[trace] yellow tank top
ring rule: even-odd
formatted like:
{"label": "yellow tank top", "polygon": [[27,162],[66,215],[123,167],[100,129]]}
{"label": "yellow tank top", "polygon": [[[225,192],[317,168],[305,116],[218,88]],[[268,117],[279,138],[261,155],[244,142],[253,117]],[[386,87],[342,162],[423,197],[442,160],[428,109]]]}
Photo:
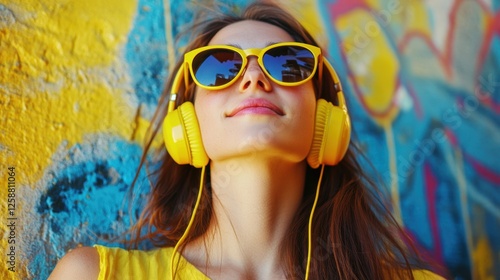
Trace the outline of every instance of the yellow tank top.
{"label": "yellow tank top", "polygon": [[[100,257],[100,271],[98,280],[119,279],[170,279],[172,274],[170,264],[173,248],[162,248],[149,251],[133,250],[126,250],[119,248],[111,248],[99,245],[95,245]],[[176,272],[176,279],[186,279],[193,280],[210,279],[181,256],[180,262]]]}
{"label": "yellow tank top", "polygon": [[[132,250],[126,250],[119,248],[111,248],[99,245],[95,245],[100,257],[100,271],[98,280],[117,279],[171,279],[171,269],[170,264],[173,248],[161,248],[150,251]],[[181,256],[175,279],[202,280],[210,279]],[[413,270],[413,274],[416,280],[433,279],[445,279],[427,270]]]}

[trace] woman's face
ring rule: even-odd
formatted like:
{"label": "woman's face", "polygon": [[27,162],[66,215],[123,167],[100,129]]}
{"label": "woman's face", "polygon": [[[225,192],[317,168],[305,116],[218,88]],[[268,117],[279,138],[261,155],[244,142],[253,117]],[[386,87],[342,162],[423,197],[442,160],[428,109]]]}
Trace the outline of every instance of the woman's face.
{"label": "woman's face", "polygon": [[[309,151],[313,137],[316,100],[311,80],[299,86],[289,87],[276,84],[267,78],[257,62],[257,57],[249,57],[246,72],[233,84],[227,88],[215,91],[203,89],[198,87],[196,91],[195,108],[201,129],[202,137],[206,152],[212,161],[217,161],[240,157],[251,158],[278,158],[293,162],[299,162],[305,159]],[[229,25],[222,29],[212,38],[209,45],[232,45],[242,49],[255,48],[262,48],[274,43],[294,41],[288,33],[276,26],[263,22],[246,20]]]}

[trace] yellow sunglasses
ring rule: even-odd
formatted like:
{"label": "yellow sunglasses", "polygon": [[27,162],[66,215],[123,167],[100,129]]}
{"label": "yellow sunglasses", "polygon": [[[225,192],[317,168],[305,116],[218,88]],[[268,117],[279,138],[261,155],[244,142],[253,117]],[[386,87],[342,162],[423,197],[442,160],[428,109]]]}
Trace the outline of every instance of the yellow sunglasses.
{"label": "yellow sunglasses", "polygon": [[[313,77],[318,67],[318,62],[320,61],[321,49],[315,46],[303,43],[295,42],[284,42],[270,45],[262,49],[254,48],[243,50],[234,46],[224,45],[216,45],[201,47],[188,52],[184,57],[184,63],[188,67],[184,67],[184,71],[188,71],[196,85],[206,89],[215,90],[219,90],[228,87],[234,83],[244,72],[248,63],[248,56],[256,56],[259,65],[267,77],[277,84],[284,86],[296,86],[305,83]],[[187,77],[187,72],[183,74]]]}

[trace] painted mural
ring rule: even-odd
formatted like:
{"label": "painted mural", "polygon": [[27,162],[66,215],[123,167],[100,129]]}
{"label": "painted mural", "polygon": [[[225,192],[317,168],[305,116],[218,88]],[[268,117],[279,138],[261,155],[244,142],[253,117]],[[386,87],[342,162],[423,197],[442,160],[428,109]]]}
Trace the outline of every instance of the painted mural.
{"label": "painted mural", "polygon": [[[170,0],[102,1],[97,0],[77,1],[0,0],[0,230],[0,279],[46,279],[58,260],[71,248],[96,244],[121,246],[134,215],[140,209],[147,191],[145,170],[141,170],[138,187],[131,196],[128,191],[141,157],[144,136],[165,79],[184,42],[174,39],[190,22],[195,1]],[[371,162],[373,175],[379,177],[394,205],[394,215],[432,260],[442,265],[451,279],[500,279],[500,0],[318,0],[313,1],[277,1],[299,18],[324,46],[343,83],[354,128],[354,138]],[[219,1],[233,4],[235,8],[245,5],[248,1]]]}

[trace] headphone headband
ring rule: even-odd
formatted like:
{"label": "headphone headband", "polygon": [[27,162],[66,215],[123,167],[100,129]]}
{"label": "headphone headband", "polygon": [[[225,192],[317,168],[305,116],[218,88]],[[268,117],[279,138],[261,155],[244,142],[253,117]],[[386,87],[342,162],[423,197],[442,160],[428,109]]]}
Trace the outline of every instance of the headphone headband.
{"label": "headphone headband", "polygon": [[338,106],[341,107],[347,114],[347,108],[345,98],[344,98],[342,86],[339,78],[336,71],[335,70],[329,61],[325,58],[323,58],[324,64],[330,73],[334,81],[336,87],[337,86],[338,87],[337,96],[339,104]]}

